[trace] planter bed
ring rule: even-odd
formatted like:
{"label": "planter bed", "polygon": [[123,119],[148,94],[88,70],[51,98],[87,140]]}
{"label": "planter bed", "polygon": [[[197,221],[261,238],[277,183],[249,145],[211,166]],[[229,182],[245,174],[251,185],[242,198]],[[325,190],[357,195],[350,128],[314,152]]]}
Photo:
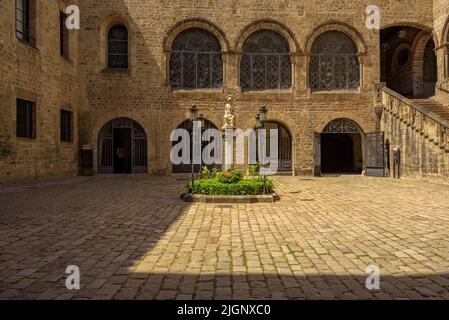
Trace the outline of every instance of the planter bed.
{"label": "planter bed", "polygon": [[181,195],[181,199],[186,202],[214,203],[271,203],[279,200],[279,196],[275,193],[264,195],[236,195],[238,196],[232,195],[206,195],[196,194],[184,193]]}

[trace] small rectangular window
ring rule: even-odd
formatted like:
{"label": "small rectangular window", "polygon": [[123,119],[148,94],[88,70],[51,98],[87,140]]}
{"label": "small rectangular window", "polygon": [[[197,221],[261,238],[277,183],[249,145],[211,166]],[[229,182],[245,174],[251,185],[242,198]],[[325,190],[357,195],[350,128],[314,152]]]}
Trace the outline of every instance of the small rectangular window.
{"label": "small rectangular window", "polygon": [[29,0],[16,0],[16,36],[20,39],[29,42],[30,40],[30,11]]}
{"label": "small rectangular window", "polygon": [[61,114],[60,133],[60,137],[61,141],[70,142],[72,141],[72,121],[73,116],[71,115],[73,114],[71,111],[61,110]]}
{"label": "small rectangular window", "polygon": [[60,54],[65,57],[69,58],[69,31],[66,26],[66,22],[67,16],[64,12],[60,12]]}
{"label": "small rectangular window", "polygon": [[16,133],[17,137],[25,138],[34,139],[36,135],[36,119],[35,104],[32,102],[20,99],[17,99],[16,104]]}

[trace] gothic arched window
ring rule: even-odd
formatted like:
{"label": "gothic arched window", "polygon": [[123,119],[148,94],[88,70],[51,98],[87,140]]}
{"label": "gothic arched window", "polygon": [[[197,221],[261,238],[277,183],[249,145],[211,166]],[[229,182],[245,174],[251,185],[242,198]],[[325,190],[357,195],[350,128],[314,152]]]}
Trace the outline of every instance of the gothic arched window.
{"label": "gothic arched window", "polygon": [[170,84],[172,89],[220,88],[223,86],[223,64],[220,43],[215,36],[205,30],[197,28],[192,28],[180,33],[173,42],[171,49],[171,53],[169,65],[170,79]]}
{"label": "gothic arched window", "polygon": [[357,89],[360,85],[360,67],[357,55],[357,49],[353,40],[344,33],[336,31],[328,31],[318,36],[314,42],[311,49],[311,56],[309,68],[309,84],[312,91],[341,90],[352,90]]}
{"label": "gothic arched window", "polygon": [[291,87],[292,79],[292,69],[288,42],[278,33],[270,30],[262,30],[254,33],[246,40],[243,46],[243,52],[240,67],[240,83],[242,90],[246,91],[251,90],[278,89],[287,89]]}
{"label": "gothic arched window", "polygon": [[115,25],[109,29],[108,36],[108,67],[112,69],[128,69],[128,31],[126,27],[122,25]]}

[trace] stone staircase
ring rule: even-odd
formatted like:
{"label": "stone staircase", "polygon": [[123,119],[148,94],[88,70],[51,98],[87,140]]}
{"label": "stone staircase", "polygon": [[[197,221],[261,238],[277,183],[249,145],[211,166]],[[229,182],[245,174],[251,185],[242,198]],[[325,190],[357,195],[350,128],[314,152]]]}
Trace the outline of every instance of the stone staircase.
{"label": "stone staircase", "polygon": [[384,87],[379,92],[378,101],[381,106],[382,113],[381,120],[381,129],[385,134],[390,150],[390,156],[389,163],[393,163],[392,153],[397,147],[400,151],[400,164],[401,176],[416,179],[449,184],[449,106],[445,106],[433,99],[409,99],[388,88]]}
{"label": "stone staircase", "polygon": [[444,119],[449,121],[449,106],[446,106],[438,102],[431,98],[427,99],[413,99],[412,101],[421,106],[430,112],[435,114]]}

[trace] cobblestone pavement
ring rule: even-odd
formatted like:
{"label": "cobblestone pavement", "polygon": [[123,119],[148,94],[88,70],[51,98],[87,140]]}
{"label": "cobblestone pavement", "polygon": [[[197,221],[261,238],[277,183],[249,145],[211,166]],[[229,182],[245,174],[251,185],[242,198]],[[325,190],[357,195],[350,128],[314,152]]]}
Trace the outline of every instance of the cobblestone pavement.
{"label": "cobblestone pavement", "polygon": [[[354,176],[316,178],[278,177],[275,184],[282,200],[274,204],[225,205],[186,204],[178,199],[185,182],[172,177],[132,176],[99,176],[91,178],[80,177],[44,182],[0,187],[0,299],[69,299],[73,298],[120,299],[207,299],[286,298],[327,299],[384,298],[388,299],[423,298],[449,298],[449,187],[426,183]],[[65,288],[66,267],[71,264],[79,266],[81,273],[81,289],[73,292]],[[380,290],[369,291],[365,288],[366,268],[371,262],[380,265]]]}

